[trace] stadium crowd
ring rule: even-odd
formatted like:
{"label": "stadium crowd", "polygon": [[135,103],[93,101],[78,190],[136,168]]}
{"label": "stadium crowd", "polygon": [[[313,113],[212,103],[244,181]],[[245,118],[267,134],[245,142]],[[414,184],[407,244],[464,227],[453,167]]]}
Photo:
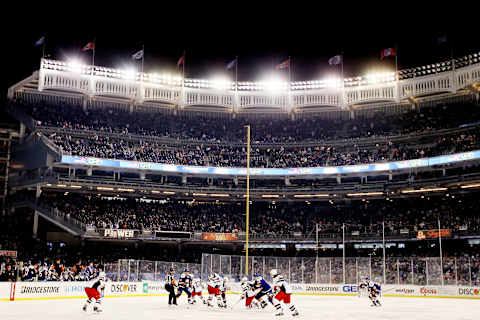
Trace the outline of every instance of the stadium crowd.
{"label": "stadium crowd", "polygon": [[[89,108],[85,113],[80,106],[68,104],[53,105],[41,102],[34,104],[15,101],[15,106],[33,117],[40,132],[43,127],[80,130],[81,134],[63,131],[48,131],[47,136],[66,153],[81,156],[186,165],[246,167],[246,146],[240,145],[245,139],[244,124],[252,125],[252,144],[251,163],[252,167],[269,168],[305,167],[349,165],[411,159],[448,154],[478,149],[478,128],[474,125],[468,130],[435,135],[418,142],[415,137],[407,141],[396,141],[392,136],[434,132],[436,130],[461,126],[480,116],[480,111],[472,104],[456,104],[422,108],[418,111],[408,111],[395,115],[377,114],[370,118],[342,120],[326,120],[313,116],[296,119],[232,118],[227,115],[219,117],[188,113],[177,115],[140,111],[130,112],[113,108]],[[360,143],[355,139],[363,137],[381,138],[375,143]]]}
{"label": "stadium crowd", "polygon": [[[427,145],[419,146],[415,143],[398,143],[390,141],[369,146],[348,145],[342,147],[330,145],[287,147],[254,147],[251,151],[251,166],[263,168],[270,167],[278,168],[352,165],[400,160],[407,160],[474,150],[479,148],[477,137],[479,129],[472,129],[465,132],[432,138]],[[178,146],[144,140],[130,140],[93,134],[88,137],[78,137],[53,133],[48,136],[66,153],[76,156],[85,156],[101,158],[187,165],[242,167],[246,167],[246,147],[222,145],[192,145],[186,144]]]}
{"label": "stadium crowd", "polygon": [[34,117],[37,126],[43,126],[84,130],[161,137],[185,140],[241,143],[245,142],[245,124],[252,126],[252,142],[257,143],[315,142],[340,139],[350,139],[364,137],[381,137],[431,132],[439,129],[454,128],[480,118],[480,110],[472,103],[459,103],[423,108],[418,111],[405,111],[401,114],[388,115],[381,112],[367,118],[330,120],[310,115],[293,120],[288,118],[270,119],[259,117],[239,117],[235,119],[229,115],[211,116],[188,112],[177,115],[152,111],[147,112],[139,110],[130,113],[127,106],[123,109],[118,109],[112,106],[96,107],[88,108],[85,113],[81,106],[70,103],[51,104],[41,101],[34,103],[18,100],[10,102],[15,107]]}
{"label": "stadium crowd", "polygon": [[[467,194],[448,195],[419,198],[400,199],[356,200],[350,205],[321,202],[307,202],[284,203],[256,202],[251,206],[252,213],[250,231],[253,236],[259,234],[273,237],[312,233],[318,223],[320,234],[338,234],[345,223],[349,232],[357,232],[365,234],[381,234],[383,221],[385,221],[386,234],[397,234],[404,229],[411,231],[428,230],[438,228],[437,218],[441,219],[442,227],[456,231],[480,232],[480,218],[474,214],[477,201],[477,193]],[[41,199],[43,204],[53,207],[86,224],[98,228],[139,229],[171,231],[204,232],[237,233],[245,230],[243,214],[245,210],[243,203],[201,203],[181,201],[168,201],[163,203],[156,201],[147,202],[143,199],[127,198],[120,199],[93,195],[49,193],[43,193]]]}

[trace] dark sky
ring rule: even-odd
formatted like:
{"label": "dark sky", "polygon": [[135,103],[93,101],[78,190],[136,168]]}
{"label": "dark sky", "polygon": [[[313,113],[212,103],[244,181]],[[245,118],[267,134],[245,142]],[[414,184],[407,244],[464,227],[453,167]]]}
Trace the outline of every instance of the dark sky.
{"label": "dark sky", "polygon": [[[327,65],[328,58],[343,51],[345,58],[345,76],[362,75],[373,68],[394,70],[394,59],[380,61],[379,56],[382,49],[398,44],[399,68],[406,68],[449,59],[452,49],[455,56],[480,51],[479,23],[472,8],[444,7],[440,4],[427,8],[412,7],[415,3],[383,1],[377,4],[366,2],[353,6],[347,2],[275,3],[267,6],[258,1],[248,4],[244,2],[223,2],[219,5],[177,3],[148,5],[131,2],[100,7],[93,5],[91,9],[77,9],[87,3],[64,2],[64,8],[45,3],[37,8],[29,7],[10,11],[8,20],[2,29],[6,33],[3,41],[8,45],[8,61],[2,77],[2,88],[5,96],[7,88],[38,69],[41,49],[33,46],[36,40],[46,33],[46,53],[53,58],[63,60],[74,57],[90,62],[92,53],[81,53],[81,47],[96,37],[96,65],[119,67],[133,65],[130,55],[145,45],[145,71],[174,71],[177,60],[186,49],[186,69],[188,77],[210,78],[217,74],[226,74],[224,65],[239,55],[239,80],[258,80],[276,64],[292,55],[293,62],[293,78],[297,80],[320,79],[338,70]],[[446,33],[449,42],[437,46],[434,40]]]}

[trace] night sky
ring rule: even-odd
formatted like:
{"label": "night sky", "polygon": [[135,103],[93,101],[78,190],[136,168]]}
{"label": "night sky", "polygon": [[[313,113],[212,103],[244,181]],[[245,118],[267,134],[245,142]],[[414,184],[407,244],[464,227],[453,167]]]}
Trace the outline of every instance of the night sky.
{"label": "night sky", "polygon": [[[33,43],[46,34],[46,53],[52,58],[62,60],[77,58],[86,63],[91,63],[91,52],[82,53],[81,48],[96,37],[95,65],[122,68],[141,65],[130,59],[131,55],[145,45],[145,72],[174,72],[178,59],[186,49],[186,77],[209,78],[220,75],[233,77],[233,72],[224,71],[226,64],[239,55],[239,80],[258,80],[273,71],[273,66],[291,56],[293,64],[292,72],[294,80],[320,79],[338,73],[338,68],[328,66],[328,58],[343,52],[345,77],[367,74],[368,70],[394,70],[394,58],[380,60],[380,50],[398,45],[399,68],[407,68],[449,59],[452,52],[455,57],[480,51],[479,17],[472,17],[477,11],[472,8],[444,7],[439,4],[433,8],[414,9],[406,2],[383,2],[373,5],[362,4],[353,7],[346,2],[281,3],[259,6],[257,2],[249,4],[242,2],[222,2],[216,5],[177,3],[166,4],[159,2],[154,6],[141,5],[133,2],[123,4],[119,2],[109,7],[92,5],[92,9],[80,8],[88,4],[70,2],[64,9],[45,3],[37,8],[24,4],[26,8],[10,11],[8,23],[2,28],[5,33],[3,51],[8,54],[7,66],[2,76],[2,98],[6,96],[8,87],[26,77],[39,67],[41,48],[35,48]],[[436,44],[436,39],[447,34],[447,43]]]}

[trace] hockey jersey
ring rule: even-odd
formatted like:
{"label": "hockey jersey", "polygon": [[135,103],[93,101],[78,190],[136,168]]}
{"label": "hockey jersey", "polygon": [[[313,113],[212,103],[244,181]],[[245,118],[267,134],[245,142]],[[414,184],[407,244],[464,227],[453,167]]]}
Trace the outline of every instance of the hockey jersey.
{"label": "hockey jersey", "polygon": [[200,279],[197,279],[193,281],[193,286],[194,292],[201,292],[203,290],[204,286],[204,285]]}
{"label": "hockey jersey", "polygon": [[91,288],[98,290],[100,292],[102,290],[104,290],[105,286],[105,281],[104,281],[100,279],[96,279],[93,284]]}
{"label": "hockey jersey", "polygon": [[274,287],[274,289],[277,293],[277,291],[281,291],[287,294],[291,294],[292,292],[292,290],[290,286],[286,281],[282,275],[276,275],[273,279]]}
{"label": "hockey jersey", "polygon": [[242,293],[243,297],[247,298],[248,297],[252,297],[256,295],[256,293],[254,290],[254,282],[246,281],[242,283],[241,282]]}
{"label": "hockey jersey", "polygon": [[261,289],[261,292],[268,292],[272,290],[271,286],[261,277],[255,280],[255,286],[254,284],[255,289]]}
{"label": "hockey jersey", "polygon": [[208,278],[207,285],[213,287],[213,288],[217,287],[219,288],[223,285],[223,281],[220,276],[216,275],[212,275]]}
{"label": "hockey jersey", "polygon": [[191,287],[192,285],[193,280],[191,276],[191,275],[183,273],[182,273],[179,280],[179,287]]}

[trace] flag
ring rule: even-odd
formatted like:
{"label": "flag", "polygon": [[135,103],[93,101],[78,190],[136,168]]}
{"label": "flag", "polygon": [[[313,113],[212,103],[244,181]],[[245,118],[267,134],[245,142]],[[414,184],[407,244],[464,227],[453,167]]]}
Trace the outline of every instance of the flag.
{"label": "flag", "polygon": [[229,70],[233,68],[237,65],[237,59],[234,59],[234,60],[227,64],[226,69]]}
{"label": "flag", "polygon": [[90,42],[86,44],[82,49],[82,51],[94,50],[95,46],[94,42]]}
{"label": "flag", "polygon": [[394,56],[396,55],[395,49],[393,48],[387,48],[381,51],[381,59],[384,59],[385,57]]}
{"label": "flag", "polygon": [[179,59],[177,63],[177,67],[178,67],[184,63],[184,59],[185,57],[183,54]]}
{"label": "flag", "polygon": [[42,36],[40,39],[35,42],[35,45],[36,47],[44,44],[45,40],[45,36]]}
{"label": "flag", "polygon": [[132,55],[132,59],[137,60],[142,59],[144,56],[144,50],[142,50],[144,49],[140,50]]}
{"label": "flag", "polygon": [[286,60],[281,63],[276,65],[275,69],[279,70],[280,69],[284,69],[289,67],[290,63],[290,59],[288,59]]}
{"label": "flag", "polygon": [[337,55],[333,57],[328,60],[329,65],[338,65],[342,63],[343,57],[342,55]]}

